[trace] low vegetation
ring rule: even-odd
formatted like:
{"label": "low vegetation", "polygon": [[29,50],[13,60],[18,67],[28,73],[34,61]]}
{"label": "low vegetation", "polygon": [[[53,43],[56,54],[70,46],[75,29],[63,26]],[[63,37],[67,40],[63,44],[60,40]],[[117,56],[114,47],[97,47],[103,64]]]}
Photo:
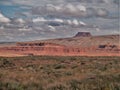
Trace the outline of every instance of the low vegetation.
{"label": "low vegetation", "polygon": [[57,57],[49,56],[31,56],[27,57],[21,57],[7,58],[0,57],[0,90],[120,90],[120,57],[73,57],[61,57],[55,56]]}

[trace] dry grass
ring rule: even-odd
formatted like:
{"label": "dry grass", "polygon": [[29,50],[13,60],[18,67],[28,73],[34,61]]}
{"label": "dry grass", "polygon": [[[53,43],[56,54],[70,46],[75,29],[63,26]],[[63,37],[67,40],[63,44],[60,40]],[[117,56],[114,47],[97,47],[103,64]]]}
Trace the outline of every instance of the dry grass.
{"label": "dry grass", "polygon": [[29,57],[3,58],[1,56],[0,61],[0,90],[120,90],[120,69],[119,71],[120,65],[120,57],[61,57],[43,56],[33,56]]}

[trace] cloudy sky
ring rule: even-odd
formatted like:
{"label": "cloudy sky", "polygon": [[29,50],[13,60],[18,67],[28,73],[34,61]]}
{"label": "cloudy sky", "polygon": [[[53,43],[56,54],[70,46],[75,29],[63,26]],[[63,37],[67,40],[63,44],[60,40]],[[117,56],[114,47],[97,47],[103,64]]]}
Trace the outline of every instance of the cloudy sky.
{"label": "cloudy sky", "polygon": [[90,32],[94,35],[113,34],[120,34],[119,29],[119,0],[0,0],[0,42],[5,41],[15,41],[34,40],[45,39],[54,38],[69,37],[73,36],[78,32],[82,31],[86,32]]}

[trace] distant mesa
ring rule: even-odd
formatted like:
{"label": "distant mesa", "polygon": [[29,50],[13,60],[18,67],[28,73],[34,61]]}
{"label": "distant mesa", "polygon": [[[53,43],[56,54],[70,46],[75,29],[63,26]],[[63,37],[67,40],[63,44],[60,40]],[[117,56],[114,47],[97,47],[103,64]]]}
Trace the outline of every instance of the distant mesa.
{"label": "distant mesa", "polygon": [[73,37],[88,37],[92,36],[90,32],[79,32]]}

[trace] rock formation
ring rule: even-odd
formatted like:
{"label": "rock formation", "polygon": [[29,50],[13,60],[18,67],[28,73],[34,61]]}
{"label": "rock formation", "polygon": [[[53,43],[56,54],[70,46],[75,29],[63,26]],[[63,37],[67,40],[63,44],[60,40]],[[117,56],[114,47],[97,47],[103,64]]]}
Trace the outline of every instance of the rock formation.
{"label": "rock formation", "polygon": [[88,37],[92,36],[90,32],[79,32],[73,37]]}
{"label": "rock formation", "polygon": [[88,32],[78,32],[78,34],[74,37],[83,37],[81,38],[70,38],[50,40],[37,41],[27,42],[19,42],[15,44],[17,45],[9,46],[1,46],[0,49],[0,56],[26,56],[41,55],[58,56],[120,56],[120,46],[118,42],[119,40],[119,36],[114,35],[110,36],[90,36],[92,35]]}

